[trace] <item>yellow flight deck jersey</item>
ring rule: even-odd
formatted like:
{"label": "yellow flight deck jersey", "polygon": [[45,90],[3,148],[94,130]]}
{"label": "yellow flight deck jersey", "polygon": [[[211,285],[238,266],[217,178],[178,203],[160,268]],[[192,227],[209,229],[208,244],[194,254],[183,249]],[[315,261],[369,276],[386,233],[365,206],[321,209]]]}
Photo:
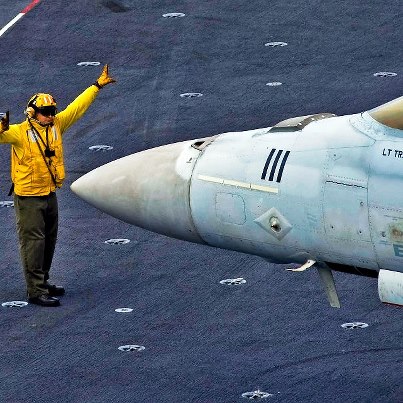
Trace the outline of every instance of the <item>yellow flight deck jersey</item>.
{"label": "yellow flight deck jersey", "polygon": [[[40,125],[32,119],[30,124],[27,120],[18,124],[10,125],[8,131],[0,131],[0,143],[11,143],[11,177],[14,184],[14,193],[20,196],[44,196],[55,191],[56,187],[61,187],[65,177],[62,137],[64,132],[82,116],[95,99],[100,90],[93,84],[82,93],[69,105],[62,111],[56,114],[53,125],[48,127]],[[46,143],[50,150],[54,151],[54,156],[44,159],[45,147]],[[57,184],[56,185],[49,171],[50,169]],[[35,128],[36,132],[31,128],[31,124]]]}

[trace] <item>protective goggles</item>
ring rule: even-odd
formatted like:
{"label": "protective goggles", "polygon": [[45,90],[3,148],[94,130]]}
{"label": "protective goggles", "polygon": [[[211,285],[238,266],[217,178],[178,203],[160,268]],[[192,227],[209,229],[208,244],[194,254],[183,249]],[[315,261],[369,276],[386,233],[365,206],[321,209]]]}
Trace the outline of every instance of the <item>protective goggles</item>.
{"label": "protective goggles", "polygon": [[37,109],[39,113],[43,115],[44,116],[55,116],[57,112],[57,110],[55,106],[46,106]]}

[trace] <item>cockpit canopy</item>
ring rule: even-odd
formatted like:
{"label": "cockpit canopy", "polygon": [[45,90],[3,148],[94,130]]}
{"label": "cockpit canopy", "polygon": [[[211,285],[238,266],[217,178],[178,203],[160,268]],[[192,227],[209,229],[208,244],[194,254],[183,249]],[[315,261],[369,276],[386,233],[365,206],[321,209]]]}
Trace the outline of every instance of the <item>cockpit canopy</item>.
{"label": "cockpit canopy", "polygon": [[387,126],[391,128],[403,130],[403,97],[401,97],[380,106],[369,111],[368,112],[371,117],[380,123]]}

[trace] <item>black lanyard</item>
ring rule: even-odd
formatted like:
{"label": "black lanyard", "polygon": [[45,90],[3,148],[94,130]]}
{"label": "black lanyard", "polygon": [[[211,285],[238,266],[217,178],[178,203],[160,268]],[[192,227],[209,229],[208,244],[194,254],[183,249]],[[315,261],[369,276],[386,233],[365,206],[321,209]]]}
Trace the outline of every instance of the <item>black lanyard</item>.
{"label": "black lanyard", "polygon": [[48,132],[49,126],[46,126],[46,144],[45,142],[42,138],[40,134],[32,124],[30,120],[29,121],[32,130],[34,133],[36,138],[39,139],[47,151],[48,149],[49,151],[49,145]]}
{"label": "black lanyard", "polygon": [[[58,187],[56,181],[56,179],[51,169],[52,162],[51,158],[48,153],[49,153],[50,149],[49,150],[48,133],[48,126],[46,126],[46,138],[47,144],[45,143],[39,133],[32,124],[30,120],[28,119],[30,125],[37,143],[40,152],[48,169],[55,187]],[[39,143],[38,138],[40,139],[42,143],[45,147],[45,154],[41,147]],[[46,158],[46,157],[48,157],[48,162]]]}

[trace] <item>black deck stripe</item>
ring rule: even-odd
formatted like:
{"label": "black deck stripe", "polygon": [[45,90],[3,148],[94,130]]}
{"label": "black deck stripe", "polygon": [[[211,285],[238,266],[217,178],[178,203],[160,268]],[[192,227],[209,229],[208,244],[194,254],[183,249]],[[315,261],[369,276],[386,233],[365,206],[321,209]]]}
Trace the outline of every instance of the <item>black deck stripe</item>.
{"label": "black deck stripe", "polygon": [[276,149],[272,149],[266,161],[262,174],[261,179],[263,179],[263,181],[266,177],[268,168],[275,151],[276,151]]}
{"label": "black deck stripe", "polygon": [[279,150],[274,161],[270,174],[269,179],[269,181],[272,181],[274,177],[275,171],[279,160],[283,151],[284,150]]}
{"label": "black deck stripe", "polygon": [[277,178],[277,182],[280,183],[281,181],[282,176],[285,165],[287,160],[290,153],[290,151],[286,151],[286,152],[281,163]]}

